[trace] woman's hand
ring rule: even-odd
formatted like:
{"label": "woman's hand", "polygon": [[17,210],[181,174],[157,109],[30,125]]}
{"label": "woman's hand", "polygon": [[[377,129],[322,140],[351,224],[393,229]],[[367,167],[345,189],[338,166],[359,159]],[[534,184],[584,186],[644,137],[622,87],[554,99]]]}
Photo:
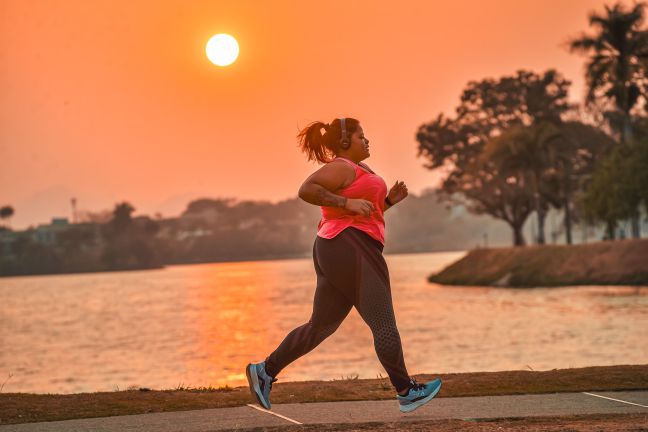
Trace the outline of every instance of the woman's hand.
{"label": "woman's hand", "polygon": [[347,198],[344,208],[355,213],[362,214],[365,216],[370,216],[373,211],[375,211],[375,208],[372,202],[364,199],[357,199]]}
{"label": "woman's hand", "polygon": [[402,181],[397,181],[392,187],[387,195],[388,198],[391,203],[395,204],[401,201],[408,196],[408,192],[407,187]]}

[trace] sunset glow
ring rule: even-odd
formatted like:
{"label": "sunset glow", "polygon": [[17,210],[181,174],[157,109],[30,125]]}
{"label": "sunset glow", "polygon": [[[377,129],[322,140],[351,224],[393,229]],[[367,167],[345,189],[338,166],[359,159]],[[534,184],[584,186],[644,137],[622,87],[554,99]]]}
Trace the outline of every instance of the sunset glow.
{"label": "sunset glow", "polygon": [[[79,211],[104,211],[122,199],[132,202],[138,214],[179,215],[194,198],[228,196],[240,199],[268,199],[275,202],[296,197],[300,184],[316,169],[297,148],[297,128],[316,120],[329,122],[340,115],[360,118],[373,151],[366,163],[390,183],[402,179],[414,195],[437,184],[441,174],[427,169],[416,155],[415,130],[441,112],[452,113],[466,82],[509,74],[520,68],[541,72],[554,67],[572,82],[569,100],[580,101],[583,95],[583,58],[569,53],[564,46],[566,39],[587,29],[587,12],[603,8],[602,0],[553,1],[562,13],[539,4],[506,0],[491,2],[412,2],[397,8],[388,3],[363,1],[345,2],[344,12],[312,2],[267,1],[235,2],[102,2],[99,8],[80,0],[66,0],[64,8],[50,2],[3,1],[0,28],[3,34],[0,112],[0,182],[7,185],[2,202],[16,208],[10,224],[15,230],[50,221],[52,217],[71,217],[70,198],[75,197]],[[208,40],[218,33],[228,33],[238,40],[239,54],[228,67],[215,66],[207,56]],[[357,25],[360,16],[372,26]]]}
{"label": "sunset glow", "polygon": [[237,59],[239,52],[239,46],[235,38],[227,34],[218,34],[209,39],[206,48],[206,54],[209,60],[214,64],[218,66],[227,66],[233,63]]}

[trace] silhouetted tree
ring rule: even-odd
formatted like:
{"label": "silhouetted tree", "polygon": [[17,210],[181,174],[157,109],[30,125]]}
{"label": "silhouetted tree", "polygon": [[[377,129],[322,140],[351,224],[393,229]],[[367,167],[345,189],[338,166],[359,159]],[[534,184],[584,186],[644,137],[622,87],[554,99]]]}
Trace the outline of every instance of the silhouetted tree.
{"label": "silhouetted tree", "polygon": [[126,233],[131,226],[132,222],[132,218],[131,216],[135,209],[132,205],[126,202],[122,202],[124,203],[117,204],[113,212],[113,218],[110,222],[110,224],[114,230],[118,233]]}
{"label": "silhouetted tree", "polygon": [[[635,128],[634,138],[616,145],[612,151],[600,164],[587,187],[581,200],[585,215],[590,222],[603,222],[606,226],[606,238],[615,239],[615,231],[618,221],[627,218],[629,214],[639,216],[639,210],[642,204],[648,213],[648,129],[644,129],[645,125]],[[648,122],[647,118],[643,123]]]}
{"label": "silhouetted tree", "polygon": [[80,224],[74,224],[67,229],[61,232],[57,236],[57,246],[63,250],[66,256],[79,253],[86,247],[94,246],[96,242],[95,231],[92,226]]}
{"label": "silhouetted tree", "polygon": [[[646,69],[648,65],[648,32],[640,27],[644,20],[645,3],[636,3],[628,11],[620,2],[610,6],[605,5],[605,14],[601,15],[594,12],[589,15],[589,24],[596,32],[592,35],[584,34],[570,41],[570,51],[588,55],[586,78],[588,89],[586,101],[589,104],[599,101],[609,102],[609,109],[603,111],[613,130],[618,133],[622,144],[633,137],[631,112],[646,90]],[[609,209],[607,215],[617,215],[622,218],[630,217],[632,221],[632,235],[636,238],[640,236],[639,214],[637,209],[629,209],[623,206],[628,212],[619,214],[618,209]],[[599,206],[607,201],[602,197]],[[613,177],[607,180],[614,181]],[[626,150],[620,150],[621,154]],[[609,173],[600,176],[607,176]]]}
{"label": "silhouetted tree", "polygon": [[14,213],[14,210],[12,206],[2,206],[4,207],[0,207],[0,219],[5,220],[3,219],[8,219],[12,217]]}
{"label": "silhouetted tree", "polygon": [[101,259],[104,264],[110,269],[148,268],[159,265],[159,257],[156,253],[154,235],[159,229],[158,223],[148,218],[144,218],[144,222],[135,223],[131,215],[136,209],[127,202],[116,204],[113,214],[113,219],[102,227],[102,235],[104,239],[104,246]]}
{"label": "silhouetted tree", "polygon": [[586,77],[588,89],[586,99],[588,105],[598,99],[609,100],[612,104],[610,109],[606,114],[614,130],[619,133],[623,141],[624,137],[631,138],[632,131],[631,122],[631,111],[639,100],[642,89],[645,85],[646,68],[648,59],[648,32],[640,27],[643,23],[645,3],[641,2],[634,5],[629,11],[620,3],[605,7],[605,16],[592,12],[589,16],[589,24],[596,32],[592,35],[584,34],[571,40],[569,47],[571,51],[588,55]]}
{"label": "silhouetted tree", "polygon": [[3,273],[16,275],[46,273],[56,273],[60,272],[63,264],[63,260],[52,247],[35,242],[27,235],[21,235],[13,241],[11,246],[14,257],[11,263],[11,268],[3,269]]}
{"label": "silhouetted tree", "polygon": [[113,212],[115,211],[108,209],[103,210],[95,212],[84,210],[77,210],[77,223],[94,223],[101,224],[108,223],[114,216]]}
{"label": "silhouetted tree", "polygon": [[538,219],[538,232],[537,243],[545,244],[544,232],[545,218],[550,206],[565,211],[565,224],[567,243],[571,244],[571,206],[573,191],[577,190],[582,177],[591,173],[598,158],[609,150],[615,144],[611,138],[596,128],[577,122],[553,122],[542,121],[530,126],[516,126],[506,131],[486,144],[482,157],[494,163],[502,174],[529,188],[529,193],[533,196],[534,206]]}
{"label": "silhouetted tree", "polygon": [[439,191],[440,196],[447,201],[464,203],[469,210],[478,214],[487,214],[507,222],[513,230],[513,244],[523,245],[522,227],[529,214],[536,208],[534,198],[527,183],[528,178],[502,172],[494,162],[481,157],[485,144],[512,127],[527,126],[540,122],[559,123],[562,114],[571,108],[567,100],[567,93],[570,83],[554,70],[548,70],[542,76],[528,71],[518,71],[515,75],[469,83],[462,96],[454,118],[449,118],[441,114],[434,120],[419,127],[416,137],[419,144],[417,153],[430,161],[425,166],[430,169],[445,168],[446,176]]}

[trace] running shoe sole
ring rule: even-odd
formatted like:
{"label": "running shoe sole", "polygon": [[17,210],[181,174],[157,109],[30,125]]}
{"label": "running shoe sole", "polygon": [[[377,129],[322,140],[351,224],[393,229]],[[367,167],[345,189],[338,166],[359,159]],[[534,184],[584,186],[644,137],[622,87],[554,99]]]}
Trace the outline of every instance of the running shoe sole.
{"label": "running shoe sole", "polygon": [[255,369],[253,372],[251,369],[256,367],[252,364],[248,364],[246,368],[246,374],[251,394],[253,395],[261,406],[267,409],[270,409],[270,406],[266,404],[262,395],[258,380],[258,377]]}
{"label": "running shoe sole", "polygon": [[400,411],[405,413],[410,412],[414,410],[428,402],[438,393],[441,388],[442,383],[440,383],[438,387],[429,395],[422,399],[407,405],[400,405]]}

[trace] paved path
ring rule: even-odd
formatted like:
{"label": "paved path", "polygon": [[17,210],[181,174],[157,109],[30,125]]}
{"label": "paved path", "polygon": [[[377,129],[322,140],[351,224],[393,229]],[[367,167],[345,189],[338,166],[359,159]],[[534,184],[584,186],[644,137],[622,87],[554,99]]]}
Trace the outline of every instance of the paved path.
{"label": "paved path", "polygon": [[628,413],[648,413],[648,391],[625,391],[621,392],[600,392],[560,393],[532,395],[438,398],[409,414],[399,413],[397,401],[370,401],[280,404],[273,405],[272,414],[255,405],[238,407],[146,414],[0,426],[0,432],[65,432],[86,431],[101,432],[134,431],[189,432],[217,431],[227,429],[300,424],[335,423],[360,423],[376,421],[393,422],[432,419],[476,419],[508,417],[555,416],[579,414]]}

